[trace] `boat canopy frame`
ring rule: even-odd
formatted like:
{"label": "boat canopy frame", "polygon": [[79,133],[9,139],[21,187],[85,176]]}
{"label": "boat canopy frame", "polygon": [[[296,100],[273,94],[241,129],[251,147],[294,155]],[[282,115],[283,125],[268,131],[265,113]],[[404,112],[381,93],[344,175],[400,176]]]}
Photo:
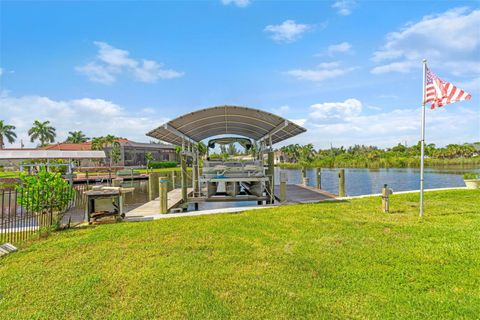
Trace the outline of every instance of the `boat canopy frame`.
{"label": "boat canopy frame", "polygon": [[219,106],[201,109],[178,117],[170,121],[147,133],[146,135],[174,145],[185,147],[185,144],[190,145],[194,145],[203,140],[211,137],[223,135],[236,135],[246,137],[258,142],[263,146],[272,145],[293,137],[306,131],[306,129],[284,118],[265,111],[247,107],[228,105]]}

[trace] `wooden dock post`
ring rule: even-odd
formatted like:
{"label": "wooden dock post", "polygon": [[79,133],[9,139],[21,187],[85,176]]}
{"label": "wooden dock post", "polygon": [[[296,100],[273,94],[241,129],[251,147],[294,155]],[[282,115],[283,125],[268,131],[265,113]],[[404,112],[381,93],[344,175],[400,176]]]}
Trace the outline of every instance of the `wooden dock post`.
{"label": "wooden dock post", "polygon": [[286,191],[287,177],[287,173],[282,171],[281,173],[280,171],[280,202],[283,203],[285,202],[287,198]]}
{"label": "wooden dock post", "polygon": [[317,168],[315,169],[316,177],[316,188],[320,190],[321,188],[321,168]]}
{"label": "wooden dock post", "polygon": [[193,195],[196,197],[199,191],[198,185],[199,187],[198,181],[199,177],[198,166],[198,153],[195,153],[195,154],[193,158],[192,178]]}
{"label": "wooden dock post", "polygon": [[338,176],[339,178],[339,197],[345,197],[345,169],[340,169]]}
{"label": "wooden dock post", "polygon": [[271,197],[269,203],[272,204],[274,200],[274,154],[273,150],[268,152],[267,163],[267,174],[270,178],[268,189]]}
{"label": "wooden dock post", "polygon": [[155,199],[159,193],[159,183],[158,185],[159,173],[157,172],[151,172],[149,175],[148,183],[149,201],[151,201]]}
{"label": "wooden dock post", "polygon": [[187,174],[186,157],[186,153],[185,155],[182,151],[181,160],[181,183],[182,199],[185,204],[188,201],[187,196],[188,196],[187,191]]}
{"label": "wooden dock post", "polygon": [[169,171],[165,173],[167,178],[169,182],[167,185],[167,192],[169,192],[174,189],[173,185],[170,183],[172,180],[172,175],[173,171]]}
{"label": "wooden dock post", "polygon": [[302,167],[302,182],[304,186],[308,186],[309,182],[309,178],[307,176],[306,167]]}
{"label": "wooden dock post", "polygon": [[123,181],[123,179],[121,178],[116,178],[111,180],[112,182],[112,186],[115,187],[120,187],[120,186]]}
{"label": "wooden dock post", "polygon": [[168,198],[168,182],[167,177],[164,176],[159,178],[158,182],[159,186],[159,192],[160,210],[160,214],[166,214],[168,211],[168,202],[167,204]]}
{"label": "wooden dock post", "polygon": [[174,190],[176,187],[176,172],[174,169],[172,172],[172,184]]}

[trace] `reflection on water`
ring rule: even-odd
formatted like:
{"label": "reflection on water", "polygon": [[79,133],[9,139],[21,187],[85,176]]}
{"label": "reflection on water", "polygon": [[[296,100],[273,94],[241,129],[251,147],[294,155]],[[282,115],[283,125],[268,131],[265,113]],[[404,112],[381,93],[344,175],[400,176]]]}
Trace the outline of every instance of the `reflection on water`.
{"label": "reflection on water", "polygon": [[[400,168],[388,169],[384,168],[376,169],[366,169],[353,168],[349,169],[345,169],[346,193],[350,196],[380,193],[384,184],[388,184],[394,191],[399,191],[418,190],[420,187],[420,170],[417,168]],[[463,173],[466,172],[476,171],[480,172],[480,168],[471,169],[453,169],[425,168],[425,189],[436,188],[461,187],[465,186],[463,179]],[[338,169],[321,169],[321,184],[323,190],[336,194],[338,193]],[[302,182],[301,170],[275,168],[275,181],[278,182],[281,171],[287,172],[288,184],[298,184]],[[307,175],[310,187],[316,185],[315,169],[307,169]]]}

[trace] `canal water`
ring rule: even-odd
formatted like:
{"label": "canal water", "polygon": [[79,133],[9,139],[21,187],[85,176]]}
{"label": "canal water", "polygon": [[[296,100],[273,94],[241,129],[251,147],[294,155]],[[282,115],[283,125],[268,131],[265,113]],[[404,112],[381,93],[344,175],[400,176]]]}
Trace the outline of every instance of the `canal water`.
{"label": "canal water", "polygon": [[[396,192],[400,191],[417,190],[419,189],[420,170],[416,168],[378,169],[370,169],[349,168],[345,169],[346,192],[347,196],[365,195],[379,193],[385,183]],[[425,168],[425,185],[426,189],[435,188],[461,187],[465,186],[462,175],[466,172],[480,172],[480,167],[476,167],[469,169],[461,168],[457,169],[447,168]],[[133,181],[134,191],[125,195],[125,206],[128,211],[148,201],[148,180]],[[338,169],[321,169],[321,183],[322,189],[334,194],[338,194]],[[279,182],[280,172],[282,171],[286,172],[289,185],[302,183],[302,175],[301,170],[295,169],[285,169],[275,168],[275,181]],[[226,203],[201,203],[199,209],[202,210],[219,208],[256,205],[256,202],[228,202]],[[307,169],[307,174],[310,186],[315,186],[315,169]],[[126,181],[125,185],[130,186],[132,182]]]}
{"label": "canal water", "polygon": [[[345,171],[345,184],[347,196],[353,196],[380,193],[384,184],[386,184],[395,191],[419,190],[420,186],[420,170],[417,168],[393,168],[389,169],[385,168],[373,169],[347,168]],[[446,168],[425,168],[425,189],[437,188],[464,187],[463,174],[466,172],[480,172],[480,166],[468,169],[462,168],[458,169]],[[339,169],[321,169],[321,188],[324,190],[334,194],[338,194],[338,175]],[[301,170],[291,169],[282,169],[276,168],[275,173],[275,181],[279,181],[281,171],[287,172],[288,184],[297,184],[302,183],[302,175]],[[307,175],[310,187],[316,185],[315,169],[307,169]]]}

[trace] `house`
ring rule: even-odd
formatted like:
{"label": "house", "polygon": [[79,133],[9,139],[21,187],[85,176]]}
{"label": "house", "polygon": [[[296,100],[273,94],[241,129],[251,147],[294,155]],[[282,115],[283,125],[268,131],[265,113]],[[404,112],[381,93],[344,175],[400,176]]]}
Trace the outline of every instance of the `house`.
{"label": "house", "polygon": [[[146,153],[150,152],[152,154],[154,161],[179,161],[179,158],[175,150],[175,146],[161,143],[143,143],[135,142],[121,138],[117,140],[120,146],[120,159],[118,163],[115,163],[116,166],[146,166],[147,161],[146,158]],[[37,149],[44,150],[80,151],[91,150],[92,143],[89,141],[82,143],[62,143],[52,144]],[[107,158],[104,163],[109,164],[111,159],[109,158],[111,147],[104,148]],[[88,162],[82,161],[81,166],[91,166],[96,164]]]}

